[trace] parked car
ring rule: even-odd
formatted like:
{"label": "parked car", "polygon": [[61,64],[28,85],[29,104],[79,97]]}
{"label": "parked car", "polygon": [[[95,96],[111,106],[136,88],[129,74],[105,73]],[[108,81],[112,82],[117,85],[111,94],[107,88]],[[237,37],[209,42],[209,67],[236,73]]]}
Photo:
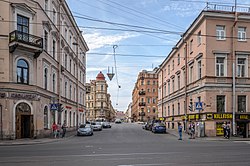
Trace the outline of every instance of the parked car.
{"label": "parked car", "polygon": [[77,136],[92,136],[93,134],[93,129],[91,125],[81,124],[83,125],[80,125],[77,131]]}
{"label": "parked car", "polygon": [[154,123],[152,128],[152,132],[155,133],[166,133],[166,127],[164,123]]}
{"label": "parked car", "polygon": [[102,126],[104,127],[102,128],[111,128],[111,124],[108,122],[103,122]]}
{"label": "parked car", "polygon": [[119,119],[116,119],[115,122],[117,124],[119,124],[123,122]]}
{"label": "parked car", "polygon": [[94,131],[101,131],[102,130],[102,126],[100,122],[92,122],[91,124],[93,128]]}

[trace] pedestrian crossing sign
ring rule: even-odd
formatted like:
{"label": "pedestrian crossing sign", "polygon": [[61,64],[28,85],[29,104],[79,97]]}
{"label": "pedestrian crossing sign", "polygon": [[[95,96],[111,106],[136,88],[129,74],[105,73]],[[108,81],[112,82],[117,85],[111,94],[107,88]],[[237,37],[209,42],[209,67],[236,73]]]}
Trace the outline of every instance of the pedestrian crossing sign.
{"label": "pedestrian crossing sign", "polygon": [[56,104],[51,104],[50,107],[50,109],[55,111],[56,110],[58,109],[58,105]]}
{"label": "pedestrian crossing sign", "polygon": [[202,104],[204,103],[200,102],[196,102],[195,105],[195,109],[198,110],[202,110],[203,109],[203,105]]}

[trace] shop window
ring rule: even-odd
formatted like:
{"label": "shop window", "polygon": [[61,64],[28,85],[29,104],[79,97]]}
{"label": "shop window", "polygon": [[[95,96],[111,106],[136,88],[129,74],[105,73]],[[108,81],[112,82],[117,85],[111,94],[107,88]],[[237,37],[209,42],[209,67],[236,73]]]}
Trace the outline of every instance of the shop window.
{"label": "shop window", "polygon": [[225,113],[225,96],[217,96],[217,112],[220,113]]}
{"label": "shop window", "polygon": [[246,113],[246,96],[238,96],[238,112],[244,113],[245,111]]}

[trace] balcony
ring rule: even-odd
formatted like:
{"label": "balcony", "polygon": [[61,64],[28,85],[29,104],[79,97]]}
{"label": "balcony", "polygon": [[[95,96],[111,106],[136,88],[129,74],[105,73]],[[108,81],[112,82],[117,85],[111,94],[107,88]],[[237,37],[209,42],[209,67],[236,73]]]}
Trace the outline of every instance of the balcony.
{"label": "balcony", "polygon": [[146,106],[146,102],[139,102],[139,106]]}
{"label": "balcony", "polygon": [[139,90],[139,95],[145,95],[147,93],[145,91],[141,90],[140,92]]}
{"label": "balcony", "polygon": [[18,48],[19,49],[25,50],[30,52],[34,53],[34,58],[37,58],[42,53],[43,49],[43,38],[26,33],[15,30],[9,34],[9,52],[12,53]]}

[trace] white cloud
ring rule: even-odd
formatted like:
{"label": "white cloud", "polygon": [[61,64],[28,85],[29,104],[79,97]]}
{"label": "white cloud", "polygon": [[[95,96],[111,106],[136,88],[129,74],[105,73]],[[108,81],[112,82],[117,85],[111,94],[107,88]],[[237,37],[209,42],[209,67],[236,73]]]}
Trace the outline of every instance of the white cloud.
{"label": "white cloud", "polygon": [[104,47],[106,45],[111,45],[116,44],[121,41],[129,38],[136,37],[137,35],[130,33],[117,34],[107,35],[103,34],[99,32],[93,32],[95,33],[90,33],[84,34],[84,38],[87,43],[87,44],[91,51],[92,50]]}

